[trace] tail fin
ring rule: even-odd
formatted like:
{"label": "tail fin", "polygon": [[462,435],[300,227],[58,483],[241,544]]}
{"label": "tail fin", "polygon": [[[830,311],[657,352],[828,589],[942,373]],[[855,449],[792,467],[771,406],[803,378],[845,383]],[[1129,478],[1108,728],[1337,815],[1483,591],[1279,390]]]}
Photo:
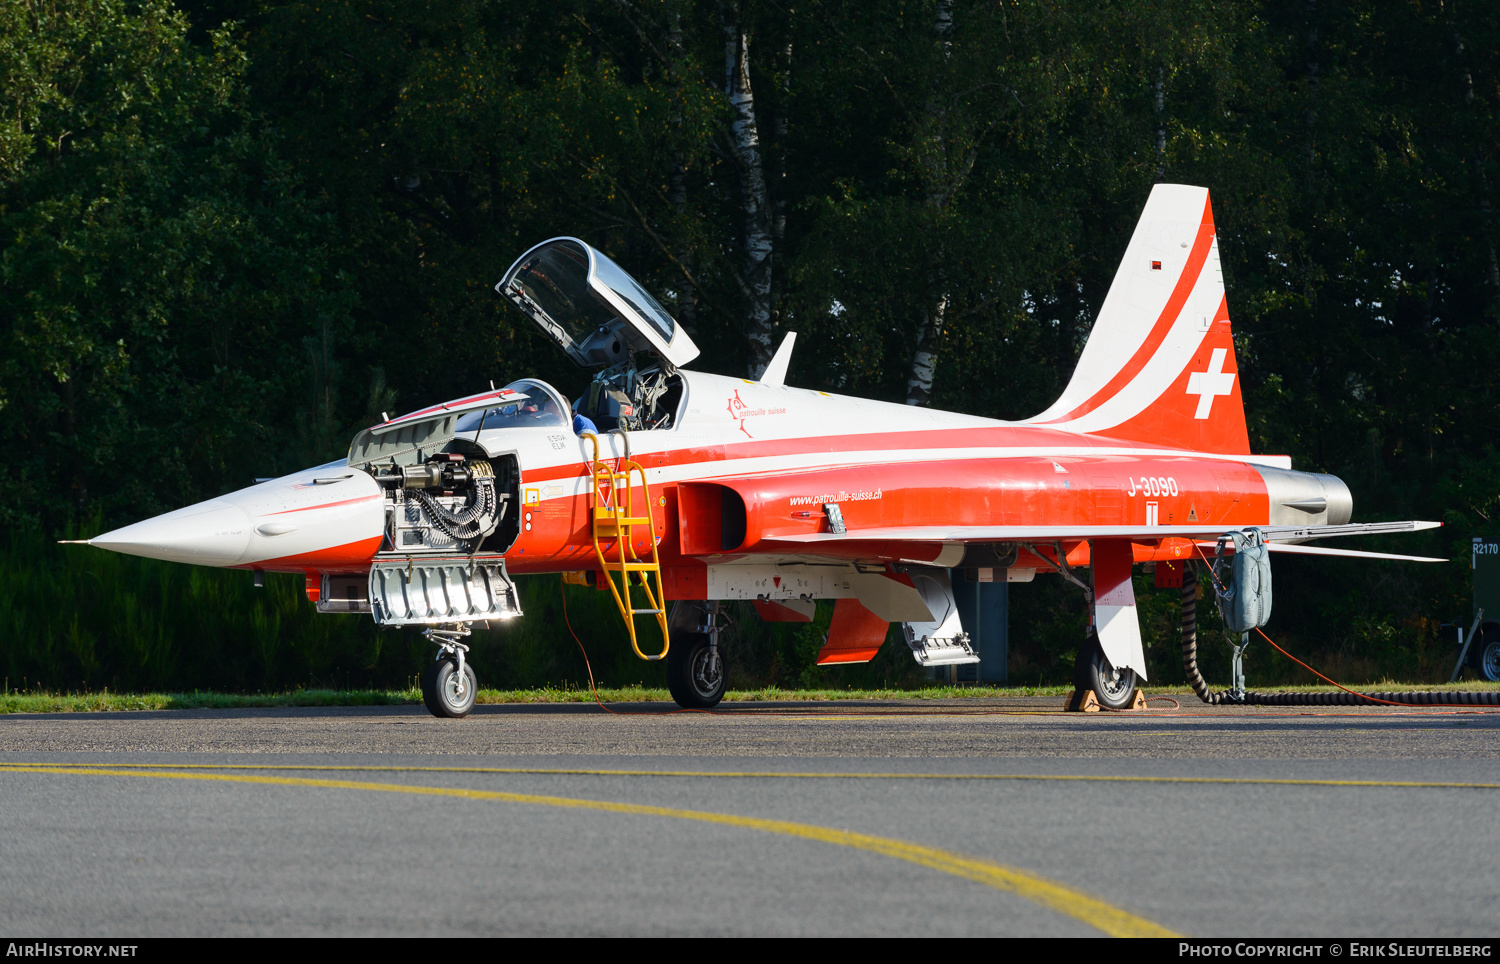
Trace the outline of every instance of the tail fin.
{"label": "tail fin", "polygon": [[1161,184],[1154,186],[1069,384],[1055,404],[1027,422],[1125,440],[1144,441],[1212,453],[1249,454],[1248,438],[1213,219],[1207,188]]}

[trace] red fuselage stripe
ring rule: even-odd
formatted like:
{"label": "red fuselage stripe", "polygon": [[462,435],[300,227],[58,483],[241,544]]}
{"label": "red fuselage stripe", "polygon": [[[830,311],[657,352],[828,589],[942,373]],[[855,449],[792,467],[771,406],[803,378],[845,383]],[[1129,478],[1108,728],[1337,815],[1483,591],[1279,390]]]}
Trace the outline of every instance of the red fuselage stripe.
{"label": "red fuselage stripe", "polygon": [[[648,470],[687,465],[719,464],[716,473],[735,474],[734,461],[744,459],[825,454],[831,456],[862,451],[891,453],[883,462],[921,461],[930,449],[974,449],[973,459],[1037,457],[1040,450],[1059,452],[1057,458],[1079,458],[1079,449],[1089,450],[1089,457],[1120,456],[1140,451],[1128,457],[1185,457],[1221,459],[1225,453],[1190,452],[1182,448],[1078,434],[1043,427],[998,425],[967,428],[948,428],[741,442],[712,447],[684,447],[665,451],[642,453],[635,458]],[[580,462],[524,470],[524,484],[589,476],[588,464]],[[981,450],[989,448],[1020,448],[1035,450],[1001,457]],[[750,470],[755,471],[815,471],[821,466],[811,465],[788,469]]]}
{"label": "red fuselage stripe", "polygon": [[285,510],[272,513],[264,514],[270,516],[315,510],[365,502],[382,498],[382,494],[378,493],[357,498],[328,503]]}

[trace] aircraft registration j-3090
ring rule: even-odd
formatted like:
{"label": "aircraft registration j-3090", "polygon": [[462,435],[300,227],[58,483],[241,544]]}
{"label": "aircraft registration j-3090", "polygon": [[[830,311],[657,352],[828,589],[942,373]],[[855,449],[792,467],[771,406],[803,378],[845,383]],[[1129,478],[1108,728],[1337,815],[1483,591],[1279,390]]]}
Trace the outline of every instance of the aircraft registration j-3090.
{"label": "aircraft registration j-3090", "polygon": [[477,685],[464,642],[471,624],[521,615],[514,575],[549,572],[614,593],[638,656],[667,661],[671,693],[681,706],[713,707],[725,692],[717,613],[723,600],[746,600],[769,620],[809,621],[819,599],[835,600],[820,664],[867,662],[899,621],[918,663],[939,665],[977,661],[956,611],[949,573],[958,566],[1013,583],[1056,572],[1085,590],[1092,615],[1078,671],[1105,706],[1124,706],[1147,673],[1130,574],[1137,563],[1185,562],[1200,541],[1243,527],[1260,527],[1273,550],[1375,556],[1302,544],[1326,536],[1416,530],[1436,523],[1351,524],[1351,491],[1335,476],[1292,471],[1289,457],[1251,454],[1208,190],[1161,184],[1153,189],[1068,386],[1052,407],[1030,419],[1009,422],[793,388],[784,383],[795,335],[788,335],[759,381],[687,371],[699,350],[659,302],[605,255],[576,238],[555,238],[526,251],[495,288],[594,377],[577,403],[533,378],[389,419],[357,434],[345,459],[265,482],[98,536],[91,545],[154,558],[241,569],[302,572],[320,613],[368,612],[382,626],[422,625],[439,650],[423,677],[424,701],[434,715],[462,717],[473,707]]}

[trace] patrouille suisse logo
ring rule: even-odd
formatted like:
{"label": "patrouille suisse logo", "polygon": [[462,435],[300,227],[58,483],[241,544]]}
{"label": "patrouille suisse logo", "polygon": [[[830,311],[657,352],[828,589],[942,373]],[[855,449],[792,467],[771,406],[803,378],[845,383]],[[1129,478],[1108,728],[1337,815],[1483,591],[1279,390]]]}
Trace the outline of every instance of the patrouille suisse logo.
{"label": "patrouille suisse logo", "polygon": [[737,388],[727,402],[727,410],[731,418],[737,421],[739,429],[749,438],[754,438],[745,426],[745,420],[753,417],[769,415],[784,415],[786,411],[785,407],[752,409],[741,400]]}

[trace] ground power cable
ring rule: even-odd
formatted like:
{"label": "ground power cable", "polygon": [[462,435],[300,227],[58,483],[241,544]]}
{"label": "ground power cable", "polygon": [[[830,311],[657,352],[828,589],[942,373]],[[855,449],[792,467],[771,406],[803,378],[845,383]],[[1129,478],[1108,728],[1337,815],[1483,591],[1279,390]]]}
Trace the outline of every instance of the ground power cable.
{"label": "ground power cable", "polygon": [[665,711],[623,711],[616,710],[603,703],[598,694],[587,652],[578,635],[571,625],[567,603],[566,582],[559,582],[562,601],[562,608],[565,622],[583,657],[588,677],[590,692],[597,705],[608,713],[615,715],[636,716],[663,716],[684,713],[700,713],[713,715],[711,710],[706,709],[681,707]]}
{"label": "ground power cable", "polygon": [[[1228,691],[1212,692],[1197,666],[1196,602],[1198,585],[1193,560],[1187,560],[1181,592],[1181,642],[1184,670],[1189,684],[1200,699],[1209,705],[1330,706],[1386,705],[1392,706],[1491,707],[1500,706],[1500,692],[1427,691],[1360,693],[1333,680],[1289,653],[1257,627],[1256,631],[1275,650],[1318,678],[1342,691],[1338,693],[1272,693],[1248,692],[1239,697]],[[1201,546],[1195,547],[1217,589],[1224,588]]]}

